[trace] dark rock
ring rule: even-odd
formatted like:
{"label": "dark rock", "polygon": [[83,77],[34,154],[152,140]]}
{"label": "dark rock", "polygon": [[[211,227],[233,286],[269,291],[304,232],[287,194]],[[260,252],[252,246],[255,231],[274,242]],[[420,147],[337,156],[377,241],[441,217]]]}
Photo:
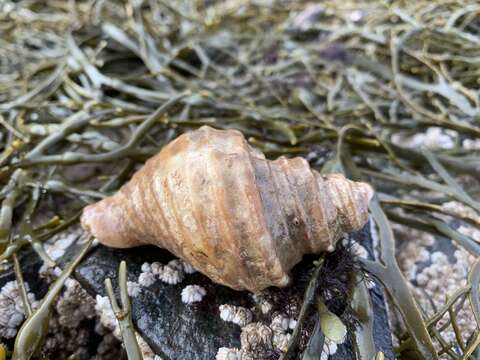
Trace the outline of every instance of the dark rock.
{"label": "dark rock", "polygon": [[[219,347],[240,347],[240,328],[236,325],[224,322],[219,316],[218,307],[225,303],[236,305],[251,306],[249,293],[234,291],[225,287],[214,284],[207,278],[199,273],[186,276],[183,282],[177,285],[169,285],[157,280],[151,287],[143,287],[139,295],[131,299],[133,310],[133,319],[137,329],[156,353],[167,359],[214,359]],[[124,250],[114,250],[99,245],[76,270],[75,276],[92,295],[99,294],[105,296],[104,281],[109,276],[115,284],[119,264],[121,260],[126,260],[128,265],[128,281],[137,281],[143,263],[157,261],[165,263],[172,259],[171,255],[165,251],[153,246]],[[188,284],[202,285],[208,291],[206,296],[198,305],[186,305],[181,300],[181,290]]]}
{"label": "dark rock", "polygon": [[[222,321],[219,316],[218,306],[225,303],[236,305],[251,306],[252,304],[248,293],[235,291],[213,283],[199,272],[189,276],[179,285],[168,285],[158,281],[148,288],[144,287],[139,295],[131,299],[133,308],[133,319],[137,329],[155,352],[167,359],[214,359],[219,347],[240,347],[240,328],[236,325]],[[127,260],[129,281],[137,281],[142,263],[158,261],[165,264],[173,258],[170,253],[152,246],[123,250],[115,250],[100,246],[93,250],[76,270],[75,276],[92,295],[99,294],[105,296],[104,283],[105,278],[109,277],[115,282],[120,261]],[[381,287],[377,285],[371,292],[374,312],[374,334],[377,351],[383,351],[386,359],[394,359],[385,302]],[[197,305],[184,305],[181,300],[181,290],[188,284],[202,285],[207,291],[207,296]],[[367,224],[363,230],[353,235],[354,239],[366,248],[373,259],[373,241]],[[332,359],[355,359],[351,341],[347,340],[345,344],[341,345]]]}

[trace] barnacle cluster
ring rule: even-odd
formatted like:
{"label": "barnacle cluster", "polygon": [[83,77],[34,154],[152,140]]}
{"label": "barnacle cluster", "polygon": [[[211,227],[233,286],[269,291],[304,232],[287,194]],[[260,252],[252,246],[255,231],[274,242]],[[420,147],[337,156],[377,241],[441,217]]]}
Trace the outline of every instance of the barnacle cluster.
{"label": "barnacle cluster", "polygon": [[[217,359],[229,359],[228,355],[233,358],[238,357],[244,359],[268,357],[267,354],[272,354],[286,351],[291,337],[290,331],[294,329],[297,323],[295,319],[289,318],[282,314],[275,314],[268,325],[260,321],[253,322],[254,317],[251,310],[243,307],[225,304],[219,307],[220,315],[222,320],[234,323],[241,327],[241,349],[223,347],[218,350]],[[260,293],[253,297],[261,305],[268,302]],[[270,304],[268,311],[263,312],[264,315],[270,312],[271,306]]]}
{"label": "barnacle cluster", "polygon": [[465,139],[462,141],[462,145],[465,149],[470,150],[480,150],[480,140],[476,139]]}
{"label": "barnacle cluster", "polygon": [[[106,360],[118,359],[121,355],[121,350],[118,339],[113,336],[110,331],[102,326],[99,320],[96,316],[95,307],[95,301],[82,287],[76,280],[71,278],[66,280],[64,290],[60,296],[52,309],[53,313],[49,320],[49,331],[46,337],[41,353],[45,358],[64,359],[71,357],[80,360],[87,360],[92,358],[92,356]],[[93,326],[101,338],[100,342],[96,347],[92,348],[92,330]],[[21,299],[16,300],[21,303]],[[36,302],[32,303],[36,306]]]}
{"label": "barnacle cluster", "polygon": [[219,306],[220,315],[221,319],[227,322],[231,322],[238,325],[242,327],[245,326],[251,322],[253,317],[252,312],[248,309],[240,306],[236,306],[227,304],[224,304]]}
{"label": "barnacle cluster", "polygon": [[[442,204],[442,208],[453,213],[458,214],[459,217],[470,219],[476,223],[480,224],[480,216],[472,209],[462,204],[457,201],[450,201]],[[464,235],[465,235],[480,243],[480,232],[479,228],[471,225],[464,222],[457,229],[457,231]]]}
{"label": "barnacle cluster", "polygon": [[[63,232],[58,233],[51,238],[45,242],[44,247],[45,253],[54,261],[56,261],[62,257],[70,246],[83,234],[84,234],[80,227],[76,226],[69,229]],[[61,271],[61,269],[57,266],[50,266],[45,261],[41,266],[38,272],[40,277],[49,283],[50,283],[57,278]]]}
{"label": "barnacle cluster", "polygon": [[248,360],[261,359],[270,354],[274,353],[273,344],[273,332],[271,328],[259,322],[253,322],[242,328],[241,337],[241,349],[233,348],[227,348],[223,347],[219,349],[216,356],[216,360],[228,360],[232,359],[237,360],[237,359]]}
{"label": "barnacle cluster", "polygon": [[58,315],[58,321],[61,326],[78,327],[83,320],[94,318],[95,314],[94,309],[94,300],[81,286],[75,279],[68,279],[65,283],[65,290],[56,303],[56,308]]}
{"label": "barnacle cluster", "polygon": [[[22,300],[20,294],[20,290],[17,281],[10,281],[5,284],[0,291],[0,337],[8,339],[16,336],[18,328],[25,318],[25,313]],[[28,292],[28,297],[32,307],[36,307],[37,304],[34,293]],[[28,291],[28,284],[25,282],[25,286]]]}
{"label": "barnacle cluster", "polygon": [[273,342],[274,347],[284,353],[288,348],[288,344],[292,335],[288,331],[294,329],[297,323],[298,322],[294,319],[289,318],[282,315],[276,315],[272,320],[270,327],[273,332],[272,344]]}
{"label": "barnacle cluster", "polygon": [[50,331],[46,339],[42,352],[48,357],[62,359],[72,355],[75,359],[84,360],[90,359],[89,348],[89,341],[91,337],[90,328],[83,325],[90,320],[94,321],[95,315],[93,298],[86,292],[76,280],[68,279],[65,283],[65,290],[60,297],[55,306],[54,313],[49,322]]}
{"label": "barnacle cluster", "polygon": [[404,147],[413,148],[424,146],[433,149],[452,149],[455,145],[455,140],[458,136],[457,131],[445,129],[438,127],[430,127],[424,132],[418,132],[413,135],[406,134],[399,132],[393,135],[392,140],[393,143]]}
{"label": "barnacle cluster", "polygon": [[120,330],[117,324],[117,321],[110,304],[110,302],[107,296],[96,295],[95,310],[100,319],[100,323],[106,328],[112,331],[115,337],[120,338]]}
{"label": "barnacle cluster", "polygon": [[53,260],[58,260],[64,255],[66,250],[77,240],[81,233],[81,232],[77,227],[75,230],[71,230],[67,233],[58,234],[45,243],[44,247],[45,251],[50,257]]}
{"label": "barnacle cluster", "polygon": [[[221,347],[217,353],[217,359],[277,359],[282,353],[286,353],[291,340],[295,340],[292,336],[296,327],[303,301],[302,295],[308,285],[307,280],[311,279],[313,267],[303,266],[294,270],[295,282],[292,287],[286,288],[269,289],[250,295],[254,303],[252,307],[248,308],[226,304],[219,306],[219,315],[223,320],[238,323],[239,314],[243,315],[248,314],[248,321],[241,325],[241,348]],[[331,310],[336,309],[347,326],[348,331],[356,328],[358,322],[354,314],[345,307],[344,298],[348,288],[347,284],[349,276],[357,267],[357,258],[365,258],[369,253],[360,242],[356,243],[353,238],[347,237],[339,242],[335,251],[325,256],[317,278],[318,282],[317,292],[324,299]],[[303,322],[300,338],[301,344],[298,351],[303,351],[307,345],[308,337],[314,332],[314,320],[307,323]],[[335,344],[326,338],[323,350],[326,356],[334,354],[337,350],[338,344],[343,343],[345,339],[337,340]],[[367,279],[374,284],[371,278]]]}
{"label": "barnacle cluster", "polygon": [[144,263],[141,268],[142,271],[138,279],[139,284],[146,287],[150,286],[158,279],[170,285],[174,285],[182,282],[186,274],[191,274],[195,272],[195,269],[190,264],[178,259],[173,259],[168,264],[164,265],[159,262],[148,263]]}
{"label": "barnacle cluster", "polygon": [[[458,290],[467,285],[467,274],[475,260],[474,256],[468,253],[462,248],[453,249],[451,254],[440,251],[432,251],[439,240],[431,235],[402,227],[396,226],[396,232],[400,239],[404,239],[405,243],[402,249],[398,254],[399,264],[404,272],[408,276],[413,293],[424,310],[430,315],[443,305],[447,296],[451,296]],[[468,303],[464,303],[460,308],[456,316],[456,322],[462,333],[467,337],[476,330],[476,323],[472,321]],[[449,324],[442,333],[445,341],[456,341],[454,329]],[[447,208],[460,210],[462,209],[453,204],[446,205]],[[439,327],[443,325],[448,318],[444,317],[439,323]],[[401,326],[396,319],[392,319],[394,325]]]}

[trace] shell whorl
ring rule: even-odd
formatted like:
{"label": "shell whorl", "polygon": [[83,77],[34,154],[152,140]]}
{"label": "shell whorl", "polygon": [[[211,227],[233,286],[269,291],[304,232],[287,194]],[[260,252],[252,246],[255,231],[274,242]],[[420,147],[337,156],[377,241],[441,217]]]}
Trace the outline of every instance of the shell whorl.
{"label": "shell whorl", "polygon": [[187,261],[214,281],[238,289],[247,289],[255,292],[270,286],[286,286],[289,282],[289,270],[306,254],[333,250],[335,244],[342,234],[360,229],[368,220],[368,203],[373,191],[368,184],[351,181],[339,174],[323,176],[311,168],[303,158],[269,160],[259,151],[249,146],[241,133],[235,130],[216,130],[206,126],[182,135],[167,145],[142,168],[114,195],[85,208],[81,224],[107,246],[130,247],[145,244],[155,244],[168,250]]}

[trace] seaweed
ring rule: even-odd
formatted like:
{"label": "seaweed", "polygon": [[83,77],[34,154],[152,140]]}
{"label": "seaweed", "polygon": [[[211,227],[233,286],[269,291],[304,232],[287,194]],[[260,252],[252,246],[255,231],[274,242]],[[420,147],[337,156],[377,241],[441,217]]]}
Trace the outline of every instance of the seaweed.
{"label": "seaweed", "polygon": [[[327,1],[315,5],[304,1],[198,1],[54,2],[21,1],[0,3],[0,240],[1,260],[15,261],[17,252],[30,245],[46,264],[54,266],[43,250],[43,242],[76,222],[83,206],[113,192],[127,180],[133,170],[173,138],[186,131],[206,124],[219,128],[234,128],[243,132],[251,144],[265,152],[268,157],[299,155],[318,160],[313,165],[326,172],[343,170],[348,176],[370,182],[378,193],[370,209],[380,231],[381,255],[379,261],[363,261],[363,269],[350,269],[355,273],[369,271],[382,282],[409,331],[399,335],[398,356],[469,358],[478,350],[480,335],[478,331],[468,338],[459,332],[455,317],[458,300],[471,303],[472,319],[479,325],[478,261],[470,271],[467,288],[460,295],[451,293],[442,310],[455,330],[457,344],[444,343],[434,314],[427,314],[416,303],[395,261],[396,246],[390,224],[395,223],[447,238],[478,258],[480,247],[475,240],[457,231],[449,220],[463,221],[478,229],[476,217],[444,209],[440,204],[452,199],[479,213],[480,146],[469,149],[465,144],[479,142],[480,101],[478,95],[479,17],[480,7],[475,2]],[[401,139],[428,132],[432,128],[451,135],[452,145],[427,149],[407,145]],[[368,299],[363,288],[351,285],[344,288],[349,294],[350,307],[368,311]],[[368,347],[367,322],[355,330],[363,344],[358,353],[375,351]],[[307,334],[323,335],[315,331],[310,310]],[[318,277],[319,267],[303,280],[303,285]],[[21,285],[21,267],[14,268]],[[298,303],[313,303],[310,295]],[[336,281],[333,272],[328,281]]]}

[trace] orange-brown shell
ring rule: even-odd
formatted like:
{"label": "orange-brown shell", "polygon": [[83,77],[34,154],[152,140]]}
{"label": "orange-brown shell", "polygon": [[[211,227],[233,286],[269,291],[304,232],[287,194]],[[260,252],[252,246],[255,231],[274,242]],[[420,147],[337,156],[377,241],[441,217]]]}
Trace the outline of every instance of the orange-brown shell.
{"label": "orange-brown shell", "polygon": [[191,264],[214,281],[238,289],[246,289],[255,292],[270,286],[286,286],[289,282],[289,270],[306,254],[333,250],[335,244],[342,234],[360,229],[368,219],[367,206],[373,191],[368,184],[351,181],[339,174],[323,176],[311,169],[307,161],[299,157],[291,159],[281,157],[274,161],[267,160],[261,152],[249,146],[241,133],[235,130],[217,130],[204,126],[199,129],[182,135],[167,145],[144,165],[116,194],[85,208],[81,219],[82,225],[107,246],[125,248],[148,244],[154,244],[168,250]]}

